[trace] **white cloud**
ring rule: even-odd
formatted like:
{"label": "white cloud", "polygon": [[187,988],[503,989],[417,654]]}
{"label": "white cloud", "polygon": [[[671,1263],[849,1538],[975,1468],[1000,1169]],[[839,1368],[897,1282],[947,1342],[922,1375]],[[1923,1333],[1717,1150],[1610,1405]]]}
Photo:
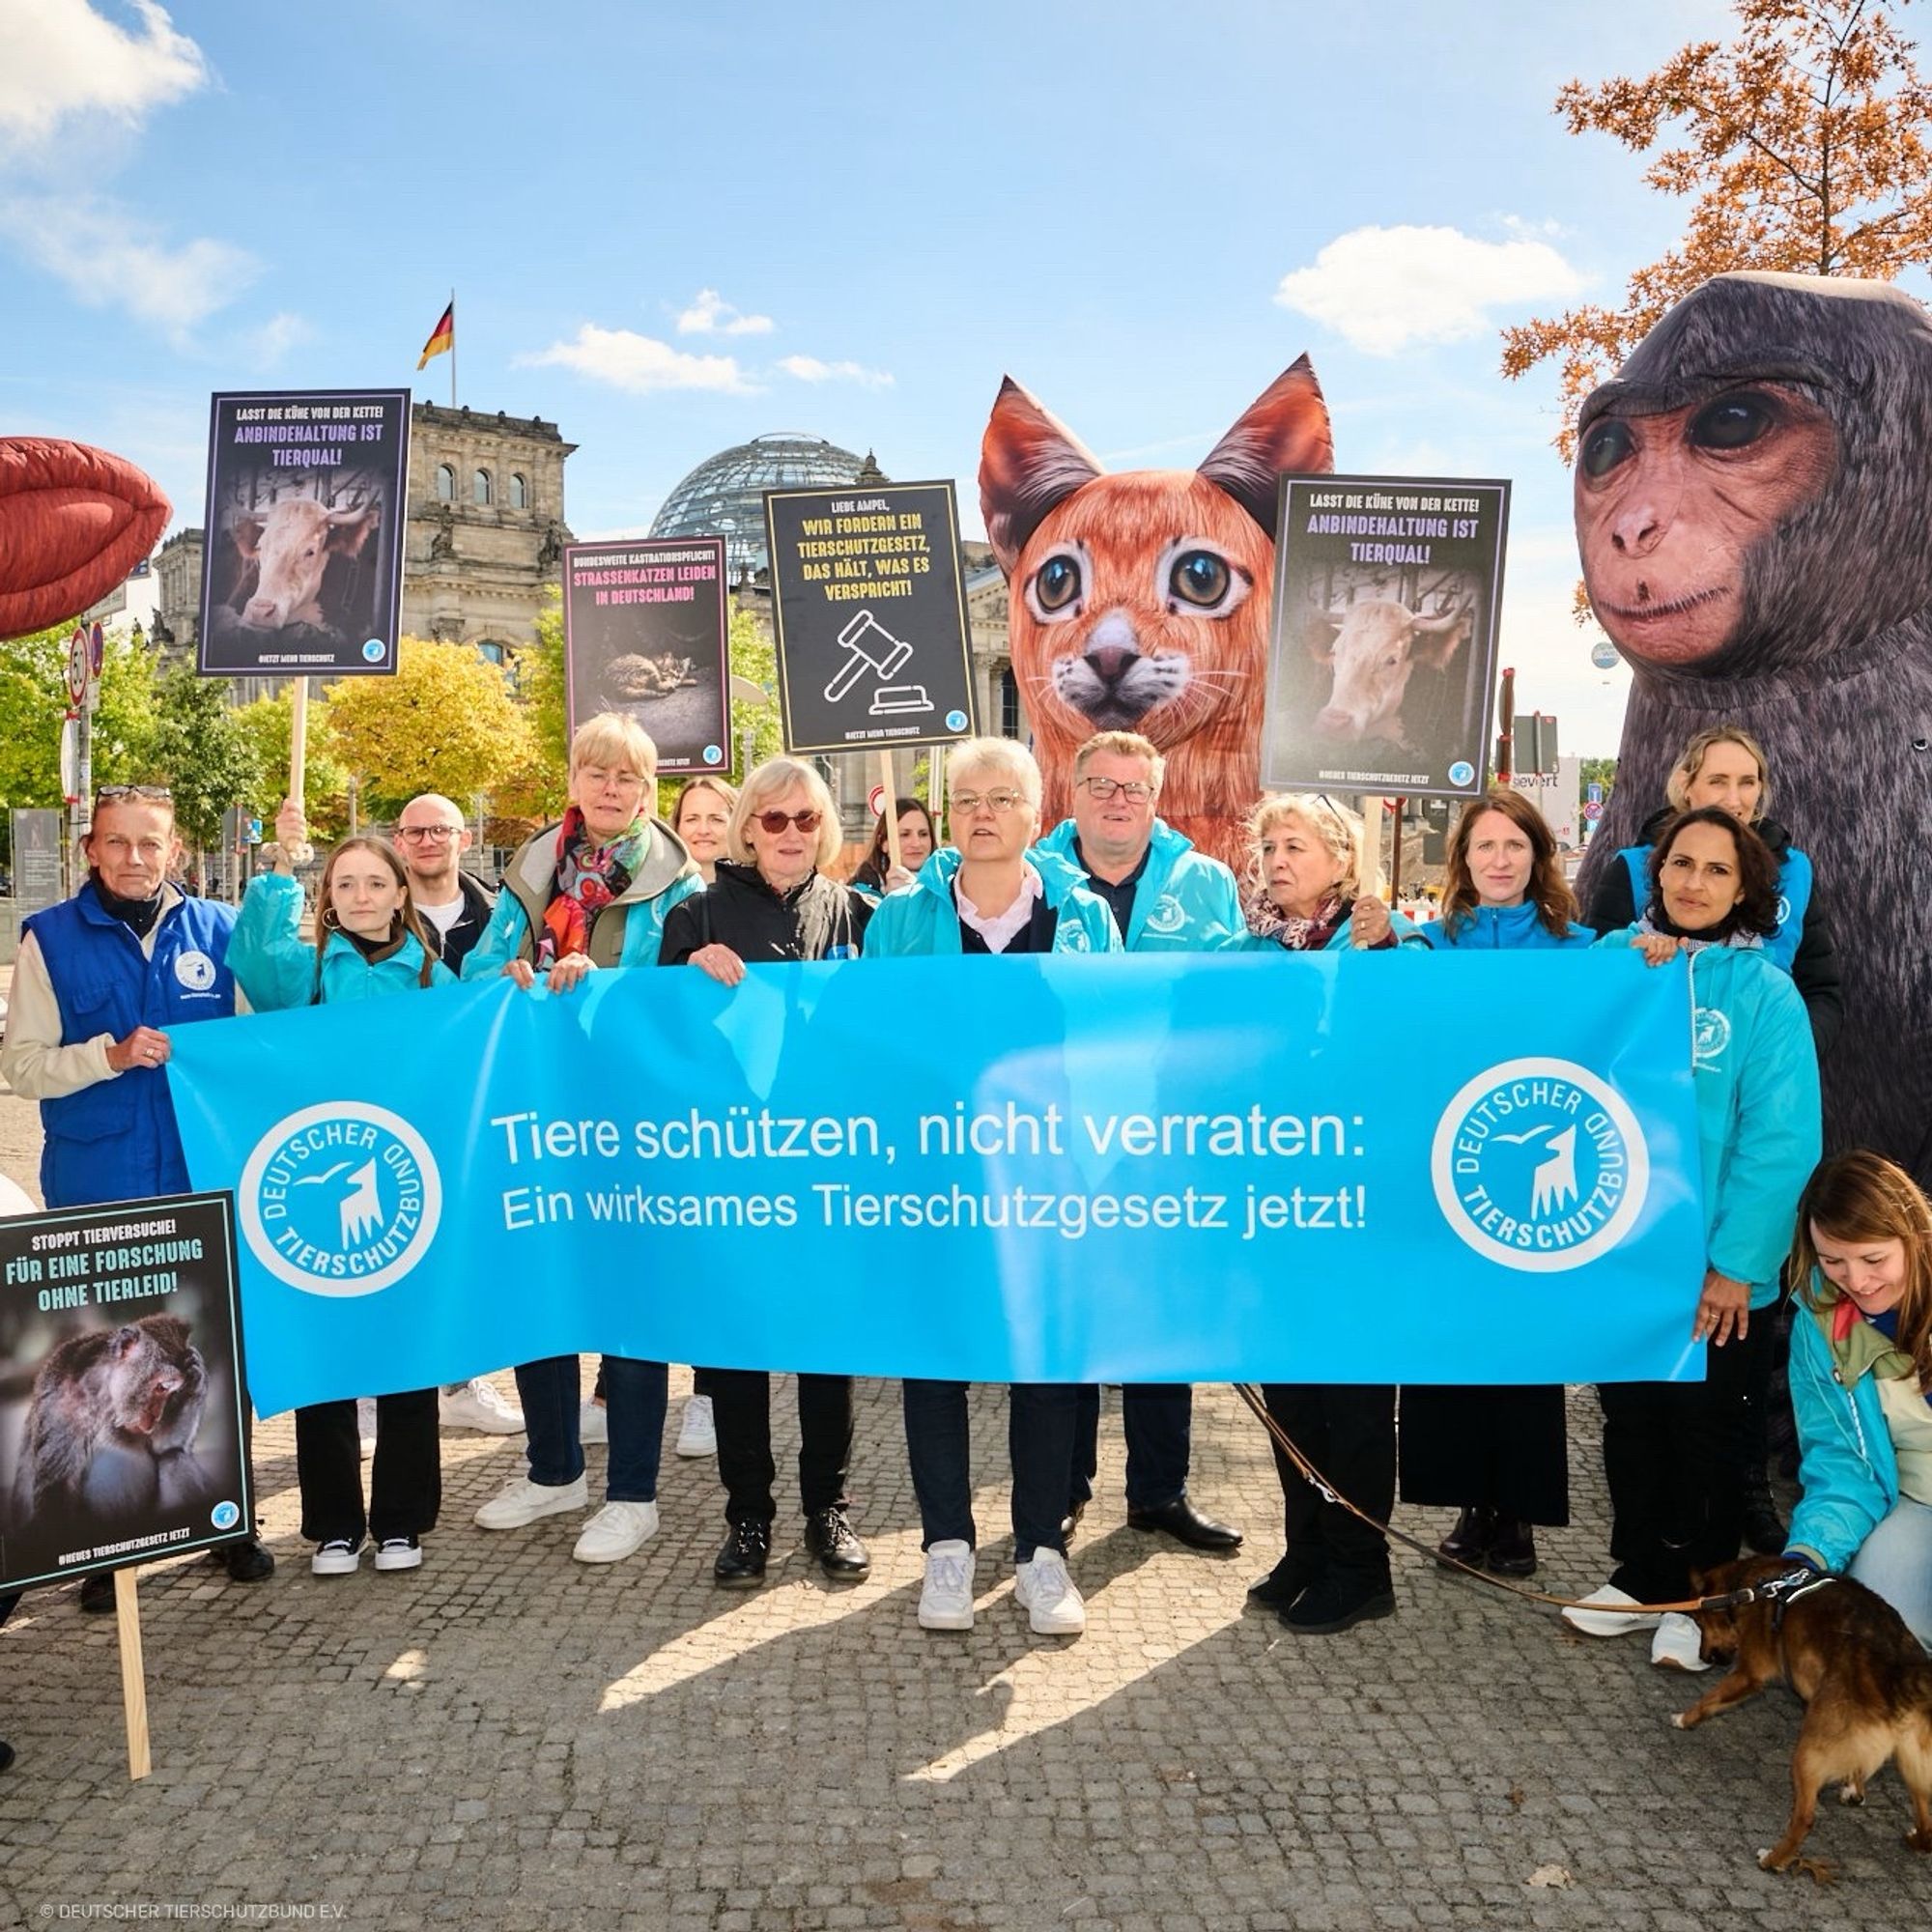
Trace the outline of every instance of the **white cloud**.
{"label": "white cloud", "polygon": [[291,349],[307,344],[315,339],[315,330],[305,319],[296,313],[284,311],[276,314],[248,335],[248,349],[258,367],[273,367]]}
{"label": "white cloud", "polygon": [[666,390],[705,390],[734,394],[754,393],[734,356],[693,355],[629,329],[607,329],[588,323],[582,325],[574,340],[554,343],[545,350],[517,356],[521,365],[560,365],[635,394]]}
{"label": "white cloud", "polygon": [[776,327],[773,319],[766,315],[745,313],[724,300],[718,290],[707,288],[700,291],[675,320],[678,333],[745,335],[769,333]]}
{"label": "white cloud", "polygon": [[1553,246],[1515,227],[1514,239],[1499,242],[1483,241],[1449,227],[1402,226],[1358,228],[1333,240],[1319,252],[1313,265],[1285,274],[1274,298],[1278,303],[1333,329],[1363,354],[1391,355],[1413,344],[1448,342],[1479,335],[1492,327],[1490,309],[1574,298],[1585,286],[1584,278]]}
{"label": "white cloud", "polygon": [[46,140],[68,117],[83,114],[110,116],[132,126],[151,110],[194,93],[211,78],[206,61],[197,43],[175,30],[165,10],[154,0],[131,0],[140,27],[132,32],[99,14],[84,0],[15,0],[0,9],[0,142],[20,146]]}
{"label": "white cloud", "polygon": [[890,373],[868,369],[854,361],[845,360],[827,362],[814,357],[799,355],[781,358],[778,367],[798,380],[814,384],[832,381],[849,381],[872,387],[892,386],[895,380]]}
{"label": "white cloud", "polygon": [[26,257],[66,284],[75,298],[90,307],[119,307],[180,337],[231,300],[260,272],[260,266],[248,252],[207,237],[170,247],[129,211],[114,203],[84,196],[14,197],[0,204],[0,230]]}

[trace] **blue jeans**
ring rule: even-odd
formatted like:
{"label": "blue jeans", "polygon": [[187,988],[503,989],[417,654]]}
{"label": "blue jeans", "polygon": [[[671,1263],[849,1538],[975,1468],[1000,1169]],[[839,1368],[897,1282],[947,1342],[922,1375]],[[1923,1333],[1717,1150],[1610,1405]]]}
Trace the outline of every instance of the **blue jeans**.
{"label": "blue jeans", "polygon": [[[1125,1498],[1130,1510],[1156,1510],[1185,1496],[1191,1446],[1191,1388],[1190,1384],[1123,1384],[1122,1390],[1122,1425],[1125,1443]],[[1097,1436],[1100,1409],[1100,1387],[1091,1384],[1080,1386],[1078,1419],[1071,1502],[1091,1502],[1093,1481],[1097,1468]]]}
{"label": "blue jeans", "polygon": [[1875,1527],[1852,1560],[1847,1573],[1896,1608],[1922,1646],[1932,1651],[1932,1507],[1902,1496],[1888,1516]]}
{"label": "blue jeans", "polygon": [[[1009,1445],[1012,1471],[1011,1512],[1016,1562],[1031,1561],[1038,1548],[1066,1549],[1061,1527],[1072,1478],[1078,1398],[1078,1384],[1014,1384],[1009,1387]],[[911,1469],[922,1517],[923,1548],[953,1539],[977,1547],[973,1515],[967,1382],[909,1379],[903,1383],[903,1410]]]}
{"label": "blue jeans", "polygon": [[[606,1355],[603,1376],[607,1395],[609,1448],[606,1490],[607,1501],[649,1502],[656,1499],[668,1393],[668,1364]],[[582,1395],[578,1356],[568,1354],[516,1367],[515,1377],[525,1416],[530,1480],[542,1487],[563,1487],[583,1474],[584,1461],[580,1432]]]}

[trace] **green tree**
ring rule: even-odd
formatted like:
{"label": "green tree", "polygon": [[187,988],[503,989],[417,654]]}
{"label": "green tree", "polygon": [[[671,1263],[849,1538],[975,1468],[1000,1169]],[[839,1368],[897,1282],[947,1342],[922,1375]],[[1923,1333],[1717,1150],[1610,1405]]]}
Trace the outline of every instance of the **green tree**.
{"label": "green tree", "polygon": [[517,702],[526,724],[526,754],[519,766],[493,788],[490,801],[496,813],[508,820],[535,824],[561,816],[567,786],[567,692],[560,592],[553,586],[536,620],[534,640],[517,651],[514,681]]}
{"label": "green tree", "polygon": [[[251,747],[260,774],[259,785],[247,802],[266,826],[272,822],[286,793],[290,763],[293,707],[292,688],[274,696],[260,697],[236,712],[237,723]],[[327,702],[312,696],[307,714],[304,804],[313,842],[321,845],[338,838],[347,830],[349,776],[333,753]]]}
{"label": "green tree", "polygon": [[1582,757],[1579,761],[1579,804],[1587,800],[1589,783],[1595,782],[1601,785],[1606,802],[1614,786],[1617,765],[1617,761],[1613,756]]}
{"label": "green tree", "polygon": [[171,667],[161,678],[156,701],[151,775],[165,779],[173,790],[177,824],[185,842],[198,851],[219,842],[223,811],[254,798],[262,778],[255,748],[239,723],[225,679],[200,677],[191,664],[184,662]]}
{"label": "green tree", "polygon": [[[0,807],[57,807],[63,802],[59,760],[61,734],[68,704],[66,668],[71,623],[0,643]],[[155,777],[155,670],[152,651],[126,637],[107,637],[92,738],[93,776],[96,782],[127,782]]]}
{"label": "green tree", "polygon": [[327,691],[329,738],[342,766],[360,782],[361,796],[372,815],[388,815],[424,790],[444,794],[467,810],[477,794],[490,793],[528,763],[530,736],[526,716],[513,700],[503,671],[466,644],[407,638],[402,639],[394,676],[341,679]]}

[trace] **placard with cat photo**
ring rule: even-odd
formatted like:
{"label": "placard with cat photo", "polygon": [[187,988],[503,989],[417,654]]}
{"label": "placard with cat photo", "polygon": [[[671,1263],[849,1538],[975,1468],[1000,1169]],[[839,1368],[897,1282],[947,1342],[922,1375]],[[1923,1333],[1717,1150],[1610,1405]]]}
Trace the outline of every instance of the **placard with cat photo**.
{"label": "placard with cat photo", "polygon": [[669,539],[629,539],[570,544],[563,551],[564,611],[568,711],[571,730],[600,712],[627,713],[639,723],[657,746],[661,774],[723,771],[730,765],[728,628],[724,539],[699,536]]}
{"label": "placard with cat photo", "polygon": [[0,1592],[233,1542],[249,1533],[254,1516],[243,1433],[244,1387],[230,1195],[220,1192],[95,1206],[0,1220]]}
{"label": "placard with cat photo", "polygon": [[1272,643],[1262,756],[1262,782],[1270,789],[1345,791],[1357,794],[1475,796],[1486,784],[1510,487],[1507,481],[1302,473],[1282,477],[1276,543]]}
{"label": "placard with cat photo", "polygon": [[784,748],[795,754],[946,745],[974,734],[976,714],[967,619],[959,561],[956,502],[951,482],[862,485],[767,492],[764,498],[772,569],[777,657]]}

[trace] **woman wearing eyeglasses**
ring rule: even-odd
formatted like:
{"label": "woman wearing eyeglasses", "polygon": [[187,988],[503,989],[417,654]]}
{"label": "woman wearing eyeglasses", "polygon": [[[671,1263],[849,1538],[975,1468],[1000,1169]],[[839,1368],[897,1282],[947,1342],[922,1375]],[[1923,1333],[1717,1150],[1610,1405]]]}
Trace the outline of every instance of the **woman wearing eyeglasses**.
{"label": "woman wearing eyeglasses", "polygon": [[[811,765],[779,756],[753,770],[737,801],[711,885],[674,908],[666,920],[660,964],[696,966],[726,988],[742,984],[748,964],[854,958],[860,952],[871,908],[861,895],[826,877],[821,869],[840,849],[836,810],[823,781]],[[713,1369],[707,1373],[721,1478],[726,1490],[727,1537],[714,1563],[714,1577],[723,1588],[755,1588],[766,1575],[776,1510],[767,1372]],[[806,1518],[806,1547],[829,1578],[855,1582],[869,1574],[868,1553],[850,1524],[845,1485],[854,1429],[852,1378],[804,1373],[798,1377],[801,1504]]]}

